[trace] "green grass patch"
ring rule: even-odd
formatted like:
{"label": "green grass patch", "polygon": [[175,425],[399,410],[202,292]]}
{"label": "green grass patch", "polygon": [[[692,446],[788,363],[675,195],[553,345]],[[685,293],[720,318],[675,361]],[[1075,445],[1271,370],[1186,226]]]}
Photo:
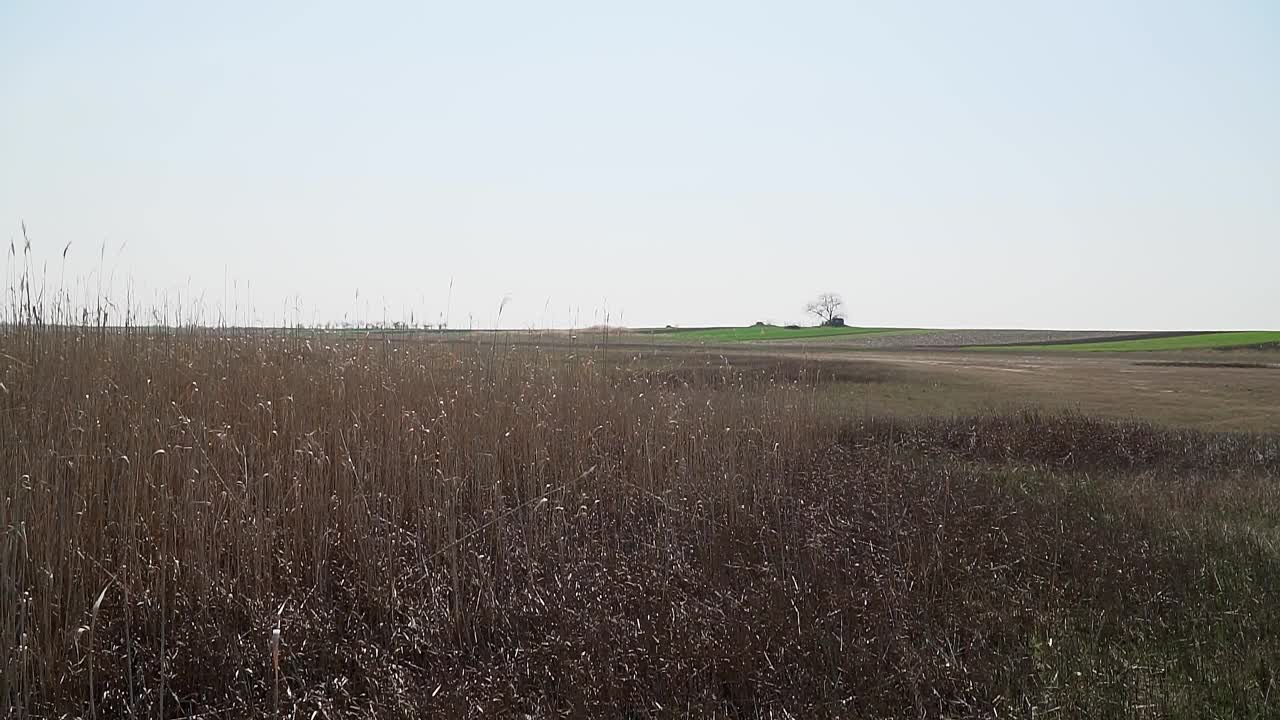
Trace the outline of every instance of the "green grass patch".
{"label": "green grass patch", "polygon": [[1045,345],[988,346],[979,349],[1016,350],[1075,351],[1102,351],[1117,352],[1216,349],[1280,344],[1280,331],[1240,331],[1236,332],[1216,332],[1112,341],[1091,341]]}
{"label": "green grass patch", "polygon": [[737,342],[791,340],[888,333],[901,333],[910,331],[896,328],[830,327],[811,327],[789,328],[772,325],[716,328],[658,329],[643,332],[660,337],[689,342]]}

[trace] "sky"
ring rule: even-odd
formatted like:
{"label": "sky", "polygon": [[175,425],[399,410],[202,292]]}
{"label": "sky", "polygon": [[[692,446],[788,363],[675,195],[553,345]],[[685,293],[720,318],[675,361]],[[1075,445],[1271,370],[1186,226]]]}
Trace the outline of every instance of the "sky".
{"label": "sky", "polygon": [[802,321],[804,304],[821,291],[842,294],[851,325],[1116,329],[1280,329],[1280,5],[1271,0],[1016,2],[537,2],[80,3],[10,0],[0,5],[0,227],[16,247],[5,278],[21,273],[25,223],[39,282],[81,298],[100,295],[159,313],[241,324],[408,321],[479,327],[692,326]]}

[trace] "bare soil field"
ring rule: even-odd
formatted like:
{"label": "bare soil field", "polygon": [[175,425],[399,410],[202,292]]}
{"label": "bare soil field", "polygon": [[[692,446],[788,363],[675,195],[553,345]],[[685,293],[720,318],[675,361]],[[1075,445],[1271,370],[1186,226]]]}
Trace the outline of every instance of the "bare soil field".
{"label": "bare soil field", "polygon": [[813,344],[827,344],[860,349],[892,349],[943,348],[988,345],[1013,345],[1119,339],[1133,337],[1135,333],[1122,331],[1072,331],[993,329],[965,329],[961,330],[924,330],[901,333],[881,333],[866,335],[839,336],[808,340]]}

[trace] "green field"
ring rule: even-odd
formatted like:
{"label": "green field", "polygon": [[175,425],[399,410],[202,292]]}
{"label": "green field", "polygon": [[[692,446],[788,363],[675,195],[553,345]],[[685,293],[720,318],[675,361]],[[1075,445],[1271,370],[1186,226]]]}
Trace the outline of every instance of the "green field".
{"label": "green field", "polygon": [[789,328],[772,325],[743,327],[671,329],[663,329],[644,331],[655,336],[685,342],[736,342],[790,340],[887,333],[904,333],[913,331],[895,328],[831,327],[811,327]]}
{"label": "green field", "polygon": [[1280,343],[1280,331],[1240,331],[1203,333],[1127,340],[1086,342],[1049,345],[1026,345],[986,348],[986,349],[1019,350],[1034,349],[1038,350],[1131,352],[1136,351],[1162,351],[1233,348]]}

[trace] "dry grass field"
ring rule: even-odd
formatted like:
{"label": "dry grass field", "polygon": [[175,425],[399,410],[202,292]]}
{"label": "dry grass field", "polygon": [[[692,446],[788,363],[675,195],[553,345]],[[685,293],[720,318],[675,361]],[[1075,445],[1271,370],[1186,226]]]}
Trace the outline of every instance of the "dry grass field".
{"label": "dry grass field", "polygon": [[317,718],[526,717],[676,718],[945,717],[1274,717],[1280,710],[1275,658],[1280,658],[1280,441],[1274,422],[1280,369],[1139,365],[1131,359],[913,353],[875,355],[745,348],[738,354],[478,334],[457,339],[205,330],[165,331],[23,323],[0,328],[0,704],[11,717]]}

